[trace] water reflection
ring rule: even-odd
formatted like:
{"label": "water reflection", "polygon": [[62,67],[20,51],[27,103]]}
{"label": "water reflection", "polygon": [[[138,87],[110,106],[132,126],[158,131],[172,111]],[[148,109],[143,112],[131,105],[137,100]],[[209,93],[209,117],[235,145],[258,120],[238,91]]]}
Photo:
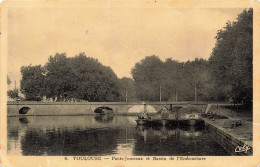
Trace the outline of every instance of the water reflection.
{"label": "water reflection", "polygon": [[132,116],[94,115],[89,116],[40,116],[36,117],[32,116],[22,117],[8,117],[8,154],[17,155],[148,155],[228,155],[228,153],[210,137],[204,128],[190,127],[166,127],[164,126],[158,127],[136,126],[135,121],[136,117]]}
{"label": "water reflection", "polygon": [[19,120],[22,124],[26,124],[30,122],[29,121],[26,117],[23,117],[19,118]]}
{"label": "water reflection", "polygon": [[91,130],[78,130],[80,129],[75,130],[63,129],[65,130],[57,129],[48,129],[45,131],[29,131],[25,133],[25,135],[21,141],[21,147],[23,155],[86,155],[84,154],[93,155],[104,155],[108,154],[115,149],[117,145],[116,140],[114,140],[114,136],[118,135],[119,131],[115,129],[113,130],[109,130],[103,129],[99,131]]}
{"label": "water reflection", "polygon": [[[134,154],[139,155],[217,155],[226,154],[224,149],[219,151],[214,140],[208,138],[206,132],[205,128],[187,127],[153,127],[137,126],[138,136],[136,136],[137,141]],[[208,146],[212,147],[211,150],[207,150]]]}
{"label": "water reflection", "polygon": [[98,115],[95,115],[95,120],[99,122],[103,122],[106,123],[114,121],[113,120],[113,118],[114,116],[110,114],[104,115],[100,114],[96,114]]}

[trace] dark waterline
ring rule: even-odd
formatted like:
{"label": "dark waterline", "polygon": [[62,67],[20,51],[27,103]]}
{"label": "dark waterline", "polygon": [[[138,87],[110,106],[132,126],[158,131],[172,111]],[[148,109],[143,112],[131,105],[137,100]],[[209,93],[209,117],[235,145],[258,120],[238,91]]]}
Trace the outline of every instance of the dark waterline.
{"label": "dark waterline", "polygon": [[58,155],[106,155],[132,155],[149,156],[153,155],[162,156],[219,156],[230,155],[227,151],[212,138],[209,131],[205,128],[187,127],[153,127],[137,126],[135,120],[137,116],[112,116],[104,115],[102,116],[92,115],[86,116],[35,116],[13,117],[8,117],[8,154],[13,155],[47,155],[51,156]]}

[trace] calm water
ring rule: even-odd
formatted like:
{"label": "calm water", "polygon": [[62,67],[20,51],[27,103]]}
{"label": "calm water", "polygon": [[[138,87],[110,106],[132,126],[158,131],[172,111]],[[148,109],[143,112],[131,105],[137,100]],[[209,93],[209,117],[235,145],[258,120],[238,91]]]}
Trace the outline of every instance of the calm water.
{"label": "calm water", "polygon": [[13,117],[8,117],[8,154],[15,155],[101,155],[159,155],[171,156],[178,155],[182,156],[186,155],[201,156],[220,155],[229,155],[227,151],[222,148],[210,135],[209,131],[205,128],[183,127],[152,127],[136,126],[136,116],[98,116],[92,115],[90,116],[35,116]]}

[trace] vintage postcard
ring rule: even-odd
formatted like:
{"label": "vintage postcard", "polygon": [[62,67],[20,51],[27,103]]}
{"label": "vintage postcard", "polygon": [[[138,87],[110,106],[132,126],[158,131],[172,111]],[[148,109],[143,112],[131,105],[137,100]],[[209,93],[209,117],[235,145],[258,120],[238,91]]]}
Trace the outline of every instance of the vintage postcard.
{"label": "vintage postcard", "polygon": [[260,75],[259,43],[260,37],[260,0],[233,0],[229,1],[217,0],[139,0],[108,0],[104,1],[88,0],[74,1],[56,0],[36,1],[22,0],[6,0],[1,3],[0,12],[0,77],[0,104],[0,167],[30,167],[83,166],[117,167],[134,166],[230,166],[260,167],[260,99],[259,95]]}

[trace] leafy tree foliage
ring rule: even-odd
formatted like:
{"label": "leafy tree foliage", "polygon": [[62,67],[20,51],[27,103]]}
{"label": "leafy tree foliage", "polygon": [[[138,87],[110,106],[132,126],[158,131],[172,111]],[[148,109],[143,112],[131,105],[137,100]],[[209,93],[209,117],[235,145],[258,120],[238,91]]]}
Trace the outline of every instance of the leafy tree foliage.
{"label": "leafy tree foliage", "polygon": [[44,77],[43,68],[39,65],[35,66],[31,66],[25,66],[21,67],[22,78],[20,88],[21,86],[21,91],[25,96],[27,100],[40,100],[43,96],[45,91],[44,86]]}
{"label": "leafy tree foliage", "polygon": [[226,23],[226,27],[218,31],[216,38],[216,44],[212,52],[211,56],[209,60],[211,69],[213,83],[216,90],[216,99],[223,100],[228,97],[232,97],[235,101],[240,102],[243,100],[248,101],[252,100],[252,67],[253,45],[253,9],[248,9],[250,10],[245,10],[238,16],[237,21],[233,22],[234,23],[228,22]]}
{"label": "leafy tree foliage", "polygon": [[217,32],[216,43],[208,60],[200,59],[197,58],[191,61],[184,62],[180,62],[170,59],[163,61],[158,58],[160,57],[154,55],[146,57],[135,65],[131,71],[133,79],[127,78],[123,78],[119,80],[111,68],[104,66],[95,59],[87,57],[83,52],[73,57],[68,58],[65,53],[55,55],[50,57],[44,67],[38,66],[32,66],[22,67],[21,71],[23,76],[21,83],[21,90],[28,100],[36,100],[44,96],[55,99],[59,101],[68,100],[107,101],[125,101],[125,93],[127,87],[128,97],[128,101],[143,100],[158,101],[160,96],[160,87],[163,101],[188,101],[192,100],[205,101],[212,100],[225,101],[231,97],[237,102],[250,102],[252,99],[252,83],[253,27],[253,9],[245,9],[242,13],[238,15],[237,21],[233,22],[228,21],[225,27]]}
{"label": "leafy tree foliage", "polygon": [[123,77],[123,78],[119,80],[120,90],[121,97],[120,101],[125,101],[126,99],[126,91],[127,93],[127,100],[128,102],[132,102],[137,101],[136,97],[135,93],[136,94],[134,83],[134,81],[130,78]]}
{"label": "leafy tree foliage", "polygon": [[70,58],[70,68],[72,69],[70,74],[73,81],[72,88],[71,86],[72,91],[72,95],[78,99],[86,100],[91,101],[117,101],[120,97],[119,87],[119,83],[118,79],[116,75],[110,67],[104,66],[95,59],[86,57],[84,53],[82,53],[77,56],[73,58]]}
{"label": "leafy tree foliage", "polygon": [[18,89],[13,89],[15,90],[8,90],[7,93],[8,97],[9,97],[13,99],[20,97],[18,95]]}
{"label": "leafy tree foliage", "polygon": [[153,55],[154,56],[147,57],[140,62],[136,63],[134,68],[132,70],[132,75],[135,82],[135,85],[137,96],[140,100],[144,100],[157,101],[159,100],[159,89],[160,85],[164,83],[163,81],[165,77],[164,69],[163,67],[163,63],[157,56]]}
{"label": "leafy tree foliage", "polygon": [[181,87],[180,92],[180,99],[185,100],[193,100],[204,101],[208,99],[209,98],[207,93],[208,91],[209,84],[208,83],[209,78],[208,65],[208,61],[201,59],[196,58],[194,61],[188,61],[183,64],[183,70],[179,73],[182,75],[182,79],[179,83]]}
{"label": "leafy tree foliage", "polygon": [[133,78],[135,83],[136,95],[139,100],[144,100],[159,101],[159,88],[161,85],[162,95],[162,100],[167,101],[175,101],[179,100],[183,101],[190,100],[201,100],[206,101],[211,100],[226,101],[231,97],[237,102],[247,102],[252,100],[252,71],[253,39],[252,41],[253,25],[253,9],[244,10],[240,15],[238,15],[237,21],[233,22],[227,22],[225,27],[217,32],[216,43],[209,60],[199,59],[195,59],[194,61],[180,62],[170,59],[166,59],[165,62],[161,61],[157,56],[151,56],[147,57],[136,64],[132,71]]}
{"label": "leafy tree foliage", "polygon": [[159,101],[160,86],[161,88],[162,101],[195,100],[195,88],[198,95],[196,97],[200,100],[206,99],[206,82],[208,78],[208,70],[207,72],[208,62],[203,59],[196,59],[193,61],[188,61],[184,63],[169,59],[164,62],[160,60],[157,56],[151,56],[146,58],[140,61],[142,62],[136,64],[132,71],[133,78],[135,82],[135,86],[137,94],[137,99],[141,100]]}
{"label": "leafy tree foliage", "polygon": [[26,99],[31,100],[42,99],[44,95],[49,99],[60,101],[76,100],[97,101],[116,101],[120,99],[119,82],[117,77],[111,68],[104,66],[95,59],[87,57],[83,52],[74,57],[70,58],[69,59],[65,53],[58,53],[54,56],[50,56],[48,61],[44,67],[38,66],[34,66],[22,67],[21,71],[23,76],[21,83],[21,89],[23,94],[24,92]]}
{"label": "leafy tree foliage", "polygon": [[[22,97],[19,97],[19,90],[16,88],[12,89],[14,90],[8,90],[7,93],[8,97],[12,98],[13,99],[17,99]],[[7,84],[10,85],[12,83],[10,78],[7,74]]]}
{"label": "leafy tree foliage", "polygon": [[49,98],[57,99],[59,101],[63,100],[71,91],[71,83],[73,83],[73,79],[71,76],[71,72],[70,59],[68,58],[67,57],[65,53],[59,54],[57,52],[55,56],[50,56],[48,60],[48,61],[44,67],[45,78],[44,81],[45,95]]}

